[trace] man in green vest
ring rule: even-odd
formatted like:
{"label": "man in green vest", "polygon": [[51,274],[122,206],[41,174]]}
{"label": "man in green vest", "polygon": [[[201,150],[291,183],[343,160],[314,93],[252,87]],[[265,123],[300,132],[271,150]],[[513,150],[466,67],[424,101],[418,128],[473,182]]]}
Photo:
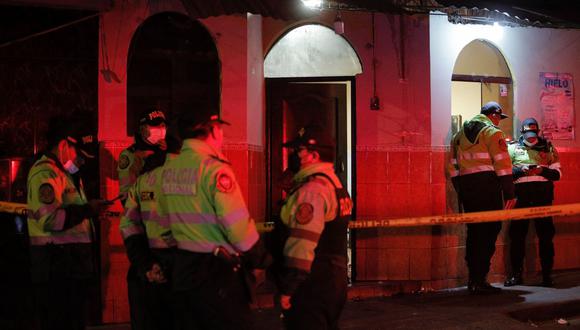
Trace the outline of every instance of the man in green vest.
{"label": "man in green vest", "polygon": [[180,154],[163,166],[160,202],[170,223],[170,228],[177,245],[171,281],[179,308],[176,312],[178,329],[249,329],[253,327],[253,319],[249,304],[252,287],[248,280],[249,273],[256,267],[265,268],[265,254],[254,221],[250,216],[230,163],[221,151],[224,140],[223,125],[230,125],[222,120],[209,109],[195,109],[182,115],[178,121],[179,133],[184,142]]}
{"label": "man in green vest", "polygon": [[82,182],[78,174],[79,169],[85,162],[95,156],[97,139],[90,130],[73,119],[67,121],[61,117],[50,120],[47,138],[48,144],[47,149],[34,164],[28,173],[28,225],[30,240],[31,276],[35,294],[35,313],[38,329],[84,329],[85,321],[85,305],[89,279],[95,275],[95,262],[91,244],[95,237],[92,220],[106,203],[100,200],[88,201],[85,195]]}
{"label": "man in green vest", "polygon": [[[451,140],[451,157],[448,167],[449,172],[460,203],[466,212],[471,212],[506,209],[514,208],[515,202],[514,187],[512,175],[512,164],[507,150],[507,146],[504,134],[498,127],[501,119],[508,118],[503,112],[500,105],[495,102],[488,102],[481,109],[480,113],[470,120],[465,122],[461,130]],[[492,222],[467,224],[466,253],[465,257],[469,273],[468,289],[471,294],[485,294],[498,292],[500,289],[489,284],[486,279],[489,271],[491,259],[495,251],[495,244],[497,236],[501,229],[501,222]]]}
{"label": "man in green vest", "polygon": [[[554,197],[554,181],[558,181],[561,177],[560,160],[556,148],[546,139],[539,136],[540,128],[538,122],[533,118],[527,118],[522,123],[520,133],[522,134],[519,139],[508,145],[508,149],[513,165],[513,174],[515,182],[515,191],[517,199],[516,208],[531,207],[551,205]],[[525,244],[530,220],[517,220],[510,223],[509,231],[510,243],[511,274],[505,282],[505,286],[523,285],[523,261],[525,254]],[[554,259],[554,249],[553,238],[555,234],[555,228],[551,217],[533,219],[539,243],[539,253],[542,270],[542,280],[541,285],[549,287],[553,285],[551,275]]]}
{"label": "man in green vest", "polygon": [[319,125],[310,125],[301,129],[293,140],[286,142],[284,146],[293,150],[289,156],[289,167],[296,171],[293,180],[294,184],[281,210],[281,220],[288,234],[283,245],[283,264],[277,275],[279,289],[281,293],[280,304],[284,312],[285,324],[288,329],[337,329],[339,320],[347,295],[347,229],[353,205],[348,193],[335,173],[334,166],[335,143]]}
{"label": "man in green vest", "polygon": [[[167,329],[173,329],[173,312],[174,306],[168,277],[171,272],[174,251],[176,246],[176,242],[170,230],[168,219],[159,204],[159,197],[161,193],[162,175],[163,167],[160,166],[141,175],[129,190],[125,206],[125,213],[121,218],[119,226],[131,265],[141,282],[144,294],[140,303],[142,307],[140,323],[131,325],[142,329],[158,330]],[[181,146],[181,142],[169,135],[167,139],[167,156],[166,163],[178,155]]]}
{"label": "man in green vest", "polygon": [[[119,194],[121,198],[121,203],[125,206],[128,192],[130,188],[136,181],[140,175],[150,170],[163,164],[165,157],[166,144],[165,140],[166,132],[166,120],[165,113],[158,107],[153,107],[144,111],[139,118],[139,125],[134,137],[134,144],[122,151],[119,157],[117,168],[119,183]],[[145,329],[146,323],[145,306],[142,305],[145,300],[145,290],[133,263],[127,272],[127,282],[130,311],[131,325],[134,330],[140,330]]]}

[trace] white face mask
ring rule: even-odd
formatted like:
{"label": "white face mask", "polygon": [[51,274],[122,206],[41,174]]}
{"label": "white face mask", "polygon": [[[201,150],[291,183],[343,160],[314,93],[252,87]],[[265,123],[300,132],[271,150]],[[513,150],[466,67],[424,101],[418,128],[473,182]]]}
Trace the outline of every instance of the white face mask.
{"label": "white face mask", "polygon": [[149,131],[149,136],[146,138],[147,142],[153,145],[164,139],[165,139],[166,133],[166,128],[164,128],[150,127],[148,131]]}
{"label": "white face mask", "polygon": [[530,141],[526,139],[523,140],[524,144],[529,147],[533,147],[534,146],[538,143],[538,139],[537,138],[532,141]]}
{"label": "white face mask", "polygon": [[62,166],[71,174],[74,174],[78,172],[79,170],[79,169],[74,162],[75,161],[69,160]]}

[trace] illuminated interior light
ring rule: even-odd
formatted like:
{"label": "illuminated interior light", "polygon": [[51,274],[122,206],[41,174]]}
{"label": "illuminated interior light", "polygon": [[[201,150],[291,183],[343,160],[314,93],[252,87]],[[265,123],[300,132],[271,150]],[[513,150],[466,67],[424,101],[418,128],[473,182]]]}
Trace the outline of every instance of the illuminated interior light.
{"label": "illuminated interior light", "polygon": [[322,0],[301,0],[304,6],[309,7],[307,8],[313,9],[320,8],[322,5]]}

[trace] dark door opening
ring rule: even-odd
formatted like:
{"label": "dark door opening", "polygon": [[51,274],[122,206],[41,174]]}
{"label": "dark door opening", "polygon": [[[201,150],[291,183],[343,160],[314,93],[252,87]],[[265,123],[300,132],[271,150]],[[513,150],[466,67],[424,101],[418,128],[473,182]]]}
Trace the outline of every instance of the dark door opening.
{"label": "dark door opening", "polygon": [[[287,150],[282,147],[282,143],[294,137],[300,128],[312,124],[319,125],[328,131],[329,135],[336,141],[336,148],[334,152],[334,163],[336,172],[342,183],[352,193],[354,164],[352,160],[353,150],[353,110],[354,98],[352,94],[354,79],[350,77],[342,78],[296,79],[274,78],[266,79],[267,108],[268,124],[268,150],[267,213],[270,219],[279,219],[281,202],[285,197],[281,184],[283,171],[287,166]],[[349,258],[349,269],[353,258]]]}

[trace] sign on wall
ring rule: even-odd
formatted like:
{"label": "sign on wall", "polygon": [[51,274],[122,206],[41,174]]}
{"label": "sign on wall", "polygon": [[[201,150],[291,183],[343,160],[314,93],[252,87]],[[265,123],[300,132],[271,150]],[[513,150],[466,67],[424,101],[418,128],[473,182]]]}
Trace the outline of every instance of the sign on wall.
{"label": "sign on wall", "polygon": [[573,84],[573,78],[571,74],[565,73],[558,73],[540,72],[540,104],[543,117],[542,131],[544,136],[549,139],[570,140],[574,140],[574,123]]}

